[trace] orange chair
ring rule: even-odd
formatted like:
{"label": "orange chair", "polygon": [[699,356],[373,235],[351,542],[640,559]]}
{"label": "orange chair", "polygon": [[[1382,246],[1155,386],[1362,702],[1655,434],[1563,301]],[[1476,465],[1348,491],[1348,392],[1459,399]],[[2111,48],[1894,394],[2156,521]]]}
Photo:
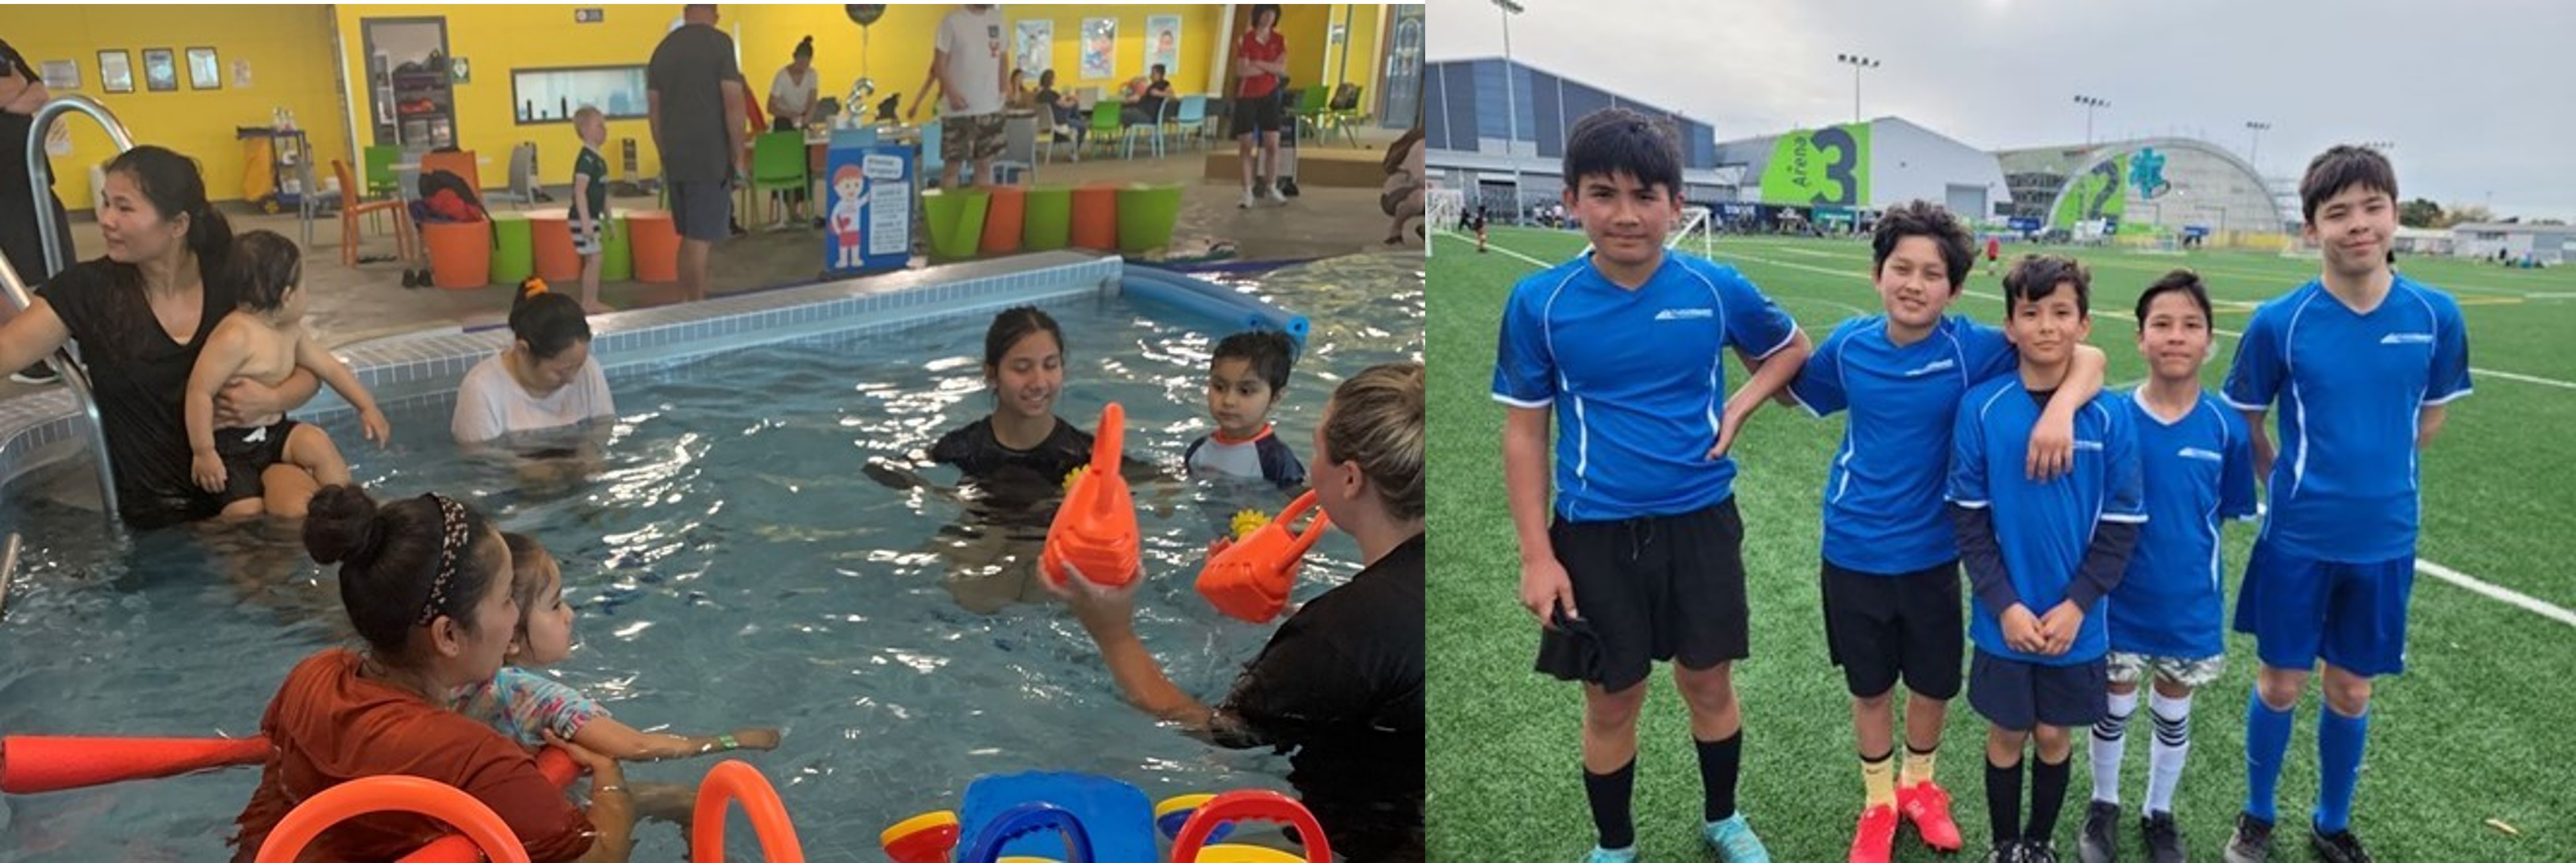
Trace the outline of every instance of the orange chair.
{"label": "orange chair", "polygon": [[1073,192],[1070,241],[1072,246],[1100,250],[1116,250],[1118,243],[1117,197],[1118,187],[1110,184],[1077,187]]}
{"label": "orange chair", "polygon": [[479,181],[479,172],[474,153],[470,151],[434,152],[422,154],[420,158],[420,170],[425,174],[432,171],[443,170],[456,174],[475,190],[479,200],[483,188]]}
{"label": "orange chair", "polygon": [[986,255],[1017,253],[1021,245],[1026,196],[1026,189],[1014,186],[1000,186],[991,188],[991,195],[979,250]]}
{"label": "orange chair", "polygon": [[435,222],[422,225],[424,244],[428,254],[434,286],[446,289],[464,289],[479,288],[489,283],[492,248],[492,223],[487,221],[469,222]]}
{"label": "orange chair", "polygon": [[358,258],[357,248],[360,238],[359,220],[366,214],[376,212],[391,212],[395,221],[394,230],[400,258],[407,262],[414,258],[412,239],[414,233],[409,222],[407,205],[399,199],[363,203],[352,170],[342,160],[334,159],[332,165],[341,190],[340,212],[342,257],[344,266],[356,266]]}
{"label": "orange chair", "polygon": [[568,215],[561,211],[541,212],[527,214],[531,224],[534,271],[536,275],[550,282],[560,283],[579,279],[581,275],[581,260],[574,248]]}
{"label": "orange chair", "polygon": [[677,254],[681,240],[668,211],[643,210],[626,212],[634,276],[637,281],[652,283],[672,283],[678,281]]}

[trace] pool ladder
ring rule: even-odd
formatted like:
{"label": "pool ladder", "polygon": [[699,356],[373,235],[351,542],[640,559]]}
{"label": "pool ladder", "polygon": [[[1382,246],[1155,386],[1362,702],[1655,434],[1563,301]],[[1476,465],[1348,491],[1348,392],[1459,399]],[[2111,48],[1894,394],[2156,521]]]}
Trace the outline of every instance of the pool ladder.
{"label": "pool ladder", "polygon": [[[114,477],[101,420],[90,379],[67,347],[48,359],[73,393],[89,425],[86,437],[95,467],[105,517],[115,525],[119,509]],[[34,114],[27,149],[28,175],[48,179],[33,185],[40,190],[50,188],[51,167],[43,148],[51,124],[64,113],[85,113],[101,123],[121,153],[133,149],[133,139],[124,125],[102,104],[86,96],[66,95],[47,102]],[[68,263],[53,208],[53,196],[46,194],[33,195],[33,209],[49,272],[61,272]],[[4,257],[0,257],[0,289],[17,312],[32,306],[30,289]]]}

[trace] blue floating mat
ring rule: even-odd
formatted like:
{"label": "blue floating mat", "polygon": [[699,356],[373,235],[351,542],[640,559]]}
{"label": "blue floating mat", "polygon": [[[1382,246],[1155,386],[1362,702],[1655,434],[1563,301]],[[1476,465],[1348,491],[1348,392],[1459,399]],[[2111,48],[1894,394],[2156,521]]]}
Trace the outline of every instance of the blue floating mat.
{"label": "blue floating mat", "polygon": [[[1090,774],[1066,772],[1030,772],[979,777],[968,786],[960,811],[961,838],[971,839],[1011,808],[1027,802],[1047,802],[1071,812],[1086,829],[1097,861],[1151,861],[1159,858],[1153,806],[1144,793],[1128,783]],[[1062,834],[1050,831],[1019,837],[1002,846],[1002,855],[1061,860],[1067,859]]]}

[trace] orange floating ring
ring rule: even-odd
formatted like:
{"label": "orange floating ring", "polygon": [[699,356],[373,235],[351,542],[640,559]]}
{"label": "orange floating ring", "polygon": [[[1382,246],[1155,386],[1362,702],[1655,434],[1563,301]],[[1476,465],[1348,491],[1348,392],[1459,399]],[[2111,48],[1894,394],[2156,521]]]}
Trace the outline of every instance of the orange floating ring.
{"label": "orange floating ring", "polygon": [[711,861],[724,860],[723,832],[728,801],[738,801],[751,822],[765,858],[772,863],[801,863],[804,859],[796,833],[783,804],[770,782],[756,768],[735,759],[717,764],[701,782],[692,817],[695,829],[691,842],[692,859]]}
{"label": "orange floating ring", "polygon": [[257,854],[255,863],[292,863],[321,832],[352,817],[386,811],[410,812],[432,817],[460,830],[481,853],[497,863],[526,863],[530,860],[523,846],[498,815],[480,801],[460,789],[418,776],[381,775],[362,778],[328,788],[294,808],[274,829]]}
{"label": "orange floating ring", "polygon": [[1329,863],[1333,859],[1324,832],[1312,813],[1296,800],[1274,791],[1248,789],[1224,793],[1198,807],[1175,839],[1171,863],[1199,863],[1202,850],[1217,824],[1234,820],[1261,820],[1287,824],[1296,828],[1310,863]]}
{"label": "orange floating ring", "polygon": [[[401,858],[399,863],[477,863],[483,858],[474,841],[467,836],[451,833]],[[582,775],[582,769],[560,748],[546,747],[535,756],[537,766],[546,779],[560,789],[565,788]]]}

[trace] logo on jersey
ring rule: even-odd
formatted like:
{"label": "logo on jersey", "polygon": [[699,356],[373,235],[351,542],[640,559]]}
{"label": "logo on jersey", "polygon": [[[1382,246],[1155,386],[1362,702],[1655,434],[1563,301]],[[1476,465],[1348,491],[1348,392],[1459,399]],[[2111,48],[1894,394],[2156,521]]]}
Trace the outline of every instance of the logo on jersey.
{"label": "logo on jersey", "polygon": [[2099,452],[2104,450],[2104,445],[2101,441],[2077,439],[2072,444],[2073,450]]}
{"label": "logo on jersey", "polygon": [[2434,339],[2430,333],[2393,333],[2384,335],[2379,344],[2388,345],[2419,344],[2427,344],[2432,343]]}
{"label": "logo on jersey", "polygon": [[2183,447],[2175,454],[2182,458],[2224,463],[2224,458],[2222,454],[2194,447]]}
{"label": "logo on jersey", "polygon": [[1660,321],[1706,319],[1714,317],[1714,310],[1709,308],[1678,308],[1661,310],[1654,319]]}
{"label": "logo on jersey", "polygon": [[1952,370],[1956,367],[1955,360],[1944,358],[1902,373],[1906,377],[1914,377]]}

